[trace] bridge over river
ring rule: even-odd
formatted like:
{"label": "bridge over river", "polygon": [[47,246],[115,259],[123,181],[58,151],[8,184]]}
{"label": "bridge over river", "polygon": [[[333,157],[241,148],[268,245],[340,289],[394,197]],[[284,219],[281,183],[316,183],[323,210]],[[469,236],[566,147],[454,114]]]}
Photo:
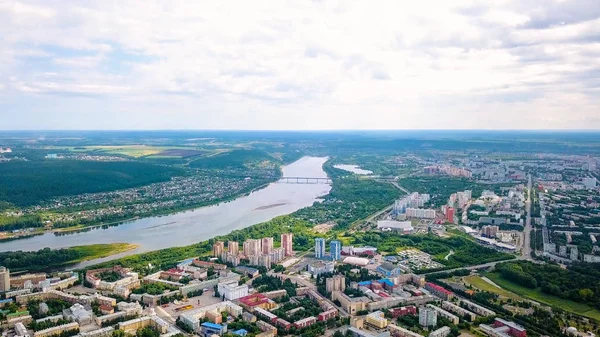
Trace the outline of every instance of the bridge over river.
{"label": "bridge over river", "polygon": [[332,184],[332,180],[330,178],[324,177],[282,177],[276,182],[278,183],[289,184]]}

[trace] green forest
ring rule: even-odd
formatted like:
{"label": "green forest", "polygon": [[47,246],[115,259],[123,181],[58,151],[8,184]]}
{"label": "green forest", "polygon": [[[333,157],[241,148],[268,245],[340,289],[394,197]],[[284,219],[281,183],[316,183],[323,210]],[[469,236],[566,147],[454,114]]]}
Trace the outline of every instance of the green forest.
{"label": "green forest", "polygon": [[531,289],[540,289],[543,293],[578,302],[587,304],[596,308],[600,309],[600,268],[600,264],[593,264],[585,263],[575,264],[565,269],[553,264],[539,264],[523,261],[517,261],[498,264],[496,270],[502,278]]}
{"label": "green forest", "polygon": [[45,160],[43,161],[13,161],[0,165],[0,201],[5,201],[21,207],[42,203],[55,197],[107,191],[135,187],[168,180],[173,176],[185,174],[183,169],[131,161],[119,162],[109,162],[58,160]]}
{"label": "green forest", "polygon": [[357,220],[362,219],[390,205],[404,193],[389,183],[378,182],[370,179],[360,179],[355,175],[350,175],[345,171],[331,167],[329,161],[324,165],[324,169],[333,180],[333,187],[327,196],[325,196],[323,202],[314,204],[310,207],[299,210],[294,214],[298,217],[316,223],[323,223],[332,221],[338,224],[337,229],[348,228],[351,224]]}
{"label": "green forest", "polygon": [[57,249],[44,248],[35,252],[12,251],[10,252],[0,252],[0,265],[7,267],[12,271],[25,270],[41,270],[53,267],[57,267],[69,262],[83,257],[83,253],[79,250],[70,248]]}

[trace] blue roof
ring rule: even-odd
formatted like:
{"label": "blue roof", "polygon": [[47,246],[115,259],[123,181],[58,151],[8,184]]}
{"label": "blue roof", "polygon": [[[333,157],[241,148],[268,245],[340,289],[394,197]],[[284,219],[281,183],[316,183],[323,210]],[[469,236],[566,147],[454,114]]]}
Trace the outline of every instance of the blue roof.
{"label": "blue roof", "polygon": [[206,327],[207,327],[215,329],[223,329],[223,327],[222,325],[208,322],[205,322],[200,325]]}
{"label": "blue roof", "polygon": [[248,333],[248,331],[244,329],[241,329],[237,330],[232,332],[232,333],[237,335],[244,336]]}
{"label": "blue roof", "polygon": [[359,282],[358,285],[361,286],[367,286],[371,284],[371,281],[361,281],[363,282]]}
{"label": "blue roof", "polygon": [[8,303],[13,301],[13,299],[11,298],[7,299],[0,300],[0,303]]}
{"label": "blue roof", "polygon": [[377,282],[381,283],[385,283],[385,284],[390,286],[394,286],[394,284],[391,280],[387,279],[382,279]]}

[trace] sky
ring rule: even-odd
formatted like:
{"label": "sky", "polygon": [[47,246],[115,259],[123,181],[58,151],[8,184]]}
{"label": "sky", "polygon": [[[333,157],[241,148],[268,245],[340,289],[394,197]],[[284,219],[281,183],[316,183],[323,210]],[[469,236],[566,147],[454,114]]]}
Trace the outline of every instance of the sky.
{"label": "sky", "polygon": [[57,0],[22,1],[0,0],[0,130],[46,129],[231,129],[256,130],[389,129],[600,129],[600,6],[597,0],[506,0],[484,1],[469,0],[369,1],[199,1]]}

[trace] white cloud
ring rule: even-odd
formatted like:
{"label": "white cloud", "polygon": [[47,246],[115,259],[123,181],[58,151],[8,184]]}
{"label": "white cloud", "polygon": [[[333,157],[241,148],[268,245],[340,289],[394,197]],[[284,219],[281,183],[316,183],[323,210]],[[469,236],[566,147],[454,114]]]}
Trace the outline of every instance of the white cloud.
{"label": "white cloud", "polygon": [[[599,110],[598,80],[589,74],[600,74],[600,39],[600,15],[588,1],[508,1],[486,2],[430,0],[417,2],[373,1],[246,1],[186,2],[136,1],[69,3],[61,1],[11,1],[0,4],[0,35],[7,37],[0,48],[0,95],[14,111],[23,110],[8,128],[30,128],[36,114],[53,113],[58,117],[37,128],[60,128],[62,113],[86,115],[76,120],[80,128],[95,127],[99,124],[86,125],[87,111],[97,111],[101,105],[106,117],[145,112],[153,115],[156,125],[146,120],[142,125],[155,127],[283,129],[304,128],[538,128],[582,127],[600,128],[596,115]],[[41,104],[32,107],[18,105],[23,100],[54,100],[56,108]],[[137,116],[133,125],[124,118],[121,128],[141,127]],[[89,97],[80,102],[78,95]]]}

